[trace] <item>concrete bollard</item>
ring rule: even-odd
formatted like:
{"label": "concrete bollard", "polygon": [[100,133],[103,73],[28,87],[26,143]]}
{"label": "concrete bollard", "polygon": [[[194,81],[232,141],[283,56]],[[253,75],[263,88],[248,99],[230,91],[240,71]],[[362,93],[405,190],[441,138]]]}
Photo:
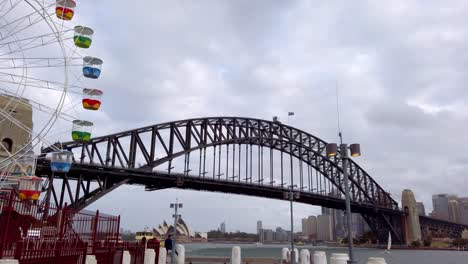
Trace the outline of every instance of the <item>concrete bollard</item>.
{"label": "concrete bollard", "polygon": [[295,263],[299,263],[299,252],[297,248],[294,248]]}
{"label": "concrete bollard", "polygon": [[158,264],[164,264],[166,263],[167,253],[166,249],[164,247],[160,247],[158,259]]}
{"label": "concrete bollard", "polygon": [[313,257],[313,264],[327,264],[327,260],[326,253],[323,251],[315,251]]}
{"label": "concrete bollard", "polygon": [[289,261],[289,249],[287,248],[282,248],[281,263],[288,263]]}
{"label": "concrete bollard", "polygon": [[384,258],[370,257],[369,256],[367,264],[386,264],[386,262]]}
{"label": "concrete bollard", "polygon": [[302,249],[300,252],[300,264],[310,264],[310,254],[309,250],[305,249]]}
{"label": "concrete bollard", "polygon": [[96,255],[86,255],[85,262],[85,264],[97,264],[97,260],[95,256]]}
{"label": "concrete bollard", "polygon": [[122,264],[130,264],[131,262],[131,256],[129,252],[130,251],[123,251]]}
{"label": "concrete bollard", "polygon": [[184,264],[185,262],[185,247],[183,245],[177,244],[176,247],[176,259],[175,263],[178,264]]}
{"label": "concrete bollard", "polygon": [[156,255],[154,249],[147,249],[145,250],[144,259],[144,264],[155,264],[155,257]]}
{"label": "concrete bollard", "polygon": [[238,246],[234,246],[232,249],[231,264],[241,264],[241,248]]}
{"label": "concrete bollard", "polygon": [[347,264],[347,262],[349,259],[349,258],[348,254],[344,253],[332,253],[331,257],[330,258],[330,264]]}
{"label": "concrete bollard", "polygon": [[0,264],[19,264],[19,261],[14,259],[0,259]]}

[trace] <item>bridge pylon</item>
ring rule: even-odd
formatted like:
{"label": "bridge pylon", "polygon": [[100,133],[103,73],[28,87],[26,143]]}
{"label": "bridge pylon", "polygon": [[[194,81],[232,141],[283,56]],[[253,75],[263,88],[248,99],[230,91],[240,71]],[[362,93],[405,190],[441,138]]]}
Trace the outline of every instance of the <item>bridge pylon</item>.
{"label": "bridge pylon", "polygon": [[405,240],[408,245],[415,241],[421,241],[422,237],[421,232],[421,227],[419,219],[419,214],[416,205],[416,201],[413,193],[410,189],[405,189],[402,193],[402,206],[405,212],[404,222],[405,230]]}

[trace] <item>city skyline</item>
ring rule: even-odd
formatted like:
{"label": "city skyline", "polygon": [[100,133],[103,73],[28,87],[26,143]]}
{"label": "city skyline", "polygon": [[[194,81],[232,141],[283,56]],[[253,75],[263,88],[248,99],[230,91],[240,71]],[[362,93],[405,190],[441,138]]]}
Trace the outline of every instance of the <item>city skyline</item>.
{"label": "city skyline", "polygon": [[[273,221],[270,223],[260,220],[255,221],[256,224],[244,229],[234,227],[232,228],[227,228],[227,220],[222,220],[220,224],[213,223],[209,224],[207,228],[203,229],[197,229],[194,231],[206,232],[216,230],[222,231],[220,230],[224,223],[225,232],[237,232],[258,233],[259,227],[259,222],[261,229],[269,229],[273,230],[279,227],[287,227],[283,230],[288,231],[289,224],[287,219],[283,221],[283,225],[279,225],[272,223],[276,221]],[[295,224],[295,228],[294,232],[297,233],[302,232],[302,228],[304,217],[317,216],[325,214],[329,214],[329,212],[339,212],[344,219],[345,212],[342,210],[340,210],[318,206],[313,206],[309,205],[301,204],[301,206],[309,207],[308,210],[312,208],[315,213],[309,214],[300,214],[294,217]],[[433,209],[429,210],[427,208],[433,208],[433,202],[431,202],[429,207],[423,202],[417,202],[418,212],[422,204],[422,209],[424,209],[427,216],[432,214],[434,211]],[[354,229],[358,228],[359,230],[363,229],[360,227],[356,227],[356,222],[363,221],[362,217],[355,218],[360,214],[353,214],[353,223]],[[441,195],[448,195],[449,197],[461,199],[467,199],[464,197],[460,197],[456,195],[452,194],[445,194],[432,194],[432,196]],[[136,229],[128,228],[124,226],[123,228],[133,231],[140,231],[144,229],[144,227],[148,227],[148,225],[141,224],[143,228],[136,227]],[[434,217],[444,220],[452,221],[448,218],[441,218],[434,214]],[[344,232],[345,231],[338,231],[342,237]],[[340,227],[344,223],[337,223]],[[230,194],[223,194],[223,196],[227,196]],[[289,203],[285,201],[279,201],[287,203]],[[161,217],[162,221],[165,220]],[[238,196],[237,194],[232,196]],[[183,208],[187,210],[187,207]],[[260,199],[265,199],[263,198],[257,198]],[[287,206],[284,208],[287,209]]]}

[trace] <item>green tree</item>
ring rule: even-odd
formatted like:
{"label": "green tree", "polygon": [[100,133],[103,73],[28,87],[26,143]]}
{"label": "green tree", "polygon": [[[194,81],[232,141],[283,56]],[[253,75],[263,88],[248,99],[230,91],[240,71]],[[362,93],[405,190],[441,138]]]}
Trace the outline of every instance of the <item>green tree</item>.
{"label": "green tree", "polygon": [[432,243],[432,235],[431,237],[430,235],[426,237],[423,241],[424,248],[425,247],[430,247]]}
{"label": "green tree", "polygon": [[452,243],[453,246],[458,247],[468,246],[468,239],[458,238],[457,238],[453,240]]}
{"label": "green tree", "polygon": [[415,248],[417,248],[421,247],[421,242],[417,240],[412,242],[411,241],[411,246]]}

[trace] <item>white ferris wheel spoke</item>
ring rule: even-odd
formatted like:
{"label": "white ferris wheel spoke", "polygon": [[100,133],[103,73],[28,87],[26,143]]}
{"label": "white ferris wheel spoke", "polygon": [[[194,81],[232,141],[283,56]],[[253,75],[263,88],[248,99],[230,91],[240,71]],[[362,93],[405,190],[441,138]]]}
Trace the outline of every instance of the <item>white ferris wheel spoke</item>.
{"label": "white ferris wheel spoke", "polygon": [[[11,50],[8,52],[0,54],[0,56],[5,56],[22,52],[33,49],[42,47],[53,44],[58,43],[58,40],[55,38],[51,39],[47,40],[49,41],[38,43],[40,44],[35,44],[32,46],[28,47],[27,45],[32,43],[32,40],[30,43],[26,43],[25,46],[27,47],[25,47],[21,46],[16,49]],[[71,37],[69,38],[63,40],[73,39]]]}
{"label": "white ferris wheel spoke", "polygon": [[[44,18],[40,13],[34,12],[16,20],[6,24],[3,24],[0,28],[1,29],[5,27],[9,27],[14,26],[6,33],[8,34],[0,34],[0,41],[10,38],[27,29],[37,24],[42,21],[43,21]],[[54,15],[56,14],[54,13],[47,13],[45,18],[49,18]],[[24,22],[28,23],[22,27],[18,27]]]}
{"label": "white ferris wheel spoke", "polygon": [[[4,70],[22,68],[39,68],[58,67],[62,67],[66,65],[69,66],[83,66],[82,59],[81,57],[74,57],[65,59],[63,58],[23,58],[19,57],[17,58],[0,58],[0,70]],[[64,63],[66,59],[67,63]]]}
{"label": "white ferris wheel spoke", "polygon": [[18,0],[13,4],[14,3],[10,0],[7,0],[3,2],[2,5],[0,12],[3,11],[4,8],[8,6],[8,2],[10,5],[8,11],[5,13],[3,13],[0,15],[5,16],[17,6],[18,6],[21,1],[22,0]]}
{"label": "white ferris wheel spoke", "polygon": [[[28,87],[33,87],[45,89],[50,90],[63,91],[66,85],[63,83],[35,78],[23,76],[15,74],[9,73],[4,73],[0,72],[0,82],[4,82],[7,83],[24,85]],[[75,89],[75,91],[68,90],[68,92],[78,94],[82,94],[82,90],[84,87],[73,85],[68,85],[67,88],[70,89]]]}
{"label": "white ferris wheel spoke", "polygon": [[[66,41],[73,38],[73,27],[63,19],[62,20],[55,18],[55,0],[0,0],[0,94],[10,98],[6,106],[0,107],[0,123],[8,120],[8,124],[16,126],[30,137],[29,142],[13,153],[9,153],[9,158],[3,160],[0,165],[0,171],[5,171],[2,166],[4,161],[9,161],[10,165],[14,165],[17,159],[36,148],[40,142],[50,146],[59,152],[61,147],[50,143],[47,139],[57,140],[56,134],[70,132],[70,128],[66,128],[68,123],[78,119],[77,107],[83,97],[84,79],[84,75],[75,71],[69,71],[69,67],[82,67],[86,65],[81,54],[82,50],[77,47],[73,41]],[[47,120],[38,127],[35,120],[34,131],[27,121],[20,121],[13,110],[18,106],[22,108],[26,105],[40,115],[39,120]],[[66,123],[59,122],[54,126],[58,118]],[[63,67],[63,71],[55,70]]]}
{"label": "white ferris wheel spoke", "polygon": [[[14,44],[18,45],[16,46],[26,47],[29,45],[38,45],[42,44],[49,43],[53,40],[57,41],[57,37],[55,33],[50,33],[46,34],[34,36],[33,36],[21,39],[7,40],[9,41],[0,42],[0,48],[2,48],[6,46],[10,46]],[[72,39],[72,37],[68,37],[70,38],[65,38],[68,39]],[[69,29],[67,32],[70,31]]]}

